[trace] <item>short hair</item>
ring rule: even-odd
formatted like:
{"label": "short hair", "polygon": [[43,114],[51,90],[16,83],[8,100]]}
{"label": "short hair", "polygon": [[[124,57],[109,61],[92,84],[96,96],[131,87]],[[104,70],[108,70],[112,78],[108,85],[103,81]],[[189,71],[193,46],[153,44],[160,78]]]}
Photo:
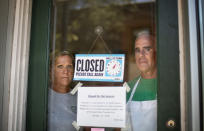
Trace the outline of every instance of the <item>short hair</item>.
{"label": "short hair", "polygon": [[152,42],[154,46],[156,51],[155,35],[149,31],[145,30],[138,32],[136,35],[135,43],[140,37],[145,36],[149,37],[152,41]]}
{"label": "short hair", "polygon": [[145,30],[138,32],[136,35],[136,39],[135,39],[136,41],[139,37],[144,36],[154,37],[154,36],[150,31]]}
{"label": "short hair", "polygon": [[72,59],[72,63],[74,66],[74,56],[72,52],[66,50],[64,51],[57,51],[57,50],[53,52],[50,54],[50,70],[55,63],[57,58],[61,56],[68,56]]}

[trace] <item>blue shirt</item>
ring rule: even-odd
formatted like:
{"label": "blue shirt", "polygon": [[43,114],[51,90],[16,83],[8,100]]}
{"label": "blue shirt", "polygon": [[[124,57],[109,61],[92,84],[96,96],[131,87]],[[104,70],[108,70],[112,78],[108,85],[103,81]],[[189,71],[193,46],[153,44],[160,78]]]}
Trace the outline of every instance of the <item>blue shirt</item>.
{"label": "blue shirt", "polygon": [[76,121],[77,103],[77,98],[76,94],[74,95],[69,94],[71,93],[64,93],[66,94],[55,92],[54,90],[50,89],[49,88],[48,101],[48,131],[76,131],[72,124],[73,121]]}

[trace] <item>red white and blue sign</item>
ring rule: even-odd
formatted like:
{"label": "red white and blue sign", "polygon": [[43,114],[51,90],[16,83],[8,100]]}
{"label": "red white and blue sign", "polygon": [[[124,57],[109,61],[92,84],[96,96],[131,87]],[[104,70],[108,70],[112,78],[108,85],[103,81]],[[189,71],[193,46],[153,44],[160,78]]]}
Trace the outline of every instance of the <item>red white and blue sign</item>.
{"label": "red white and blue sign", "polygon": [[75,57],[75,63],[74,80],[79,81],[95,81],[114,82],[123,82],[124,70],[125,55],[123,54],[76,54]]}

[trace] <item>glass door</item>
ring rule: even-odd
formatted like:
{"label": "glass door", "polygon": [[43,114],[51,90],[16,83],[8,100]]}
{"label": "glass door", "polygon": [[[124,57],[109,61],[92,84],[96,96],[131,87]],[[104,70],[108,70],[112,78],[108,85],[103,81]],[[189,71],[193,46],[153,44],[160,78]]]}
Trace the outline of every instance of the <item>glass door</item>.
{"label": "glass door", "polygon": [[[74,54],[125,54],[125,65],[124,82],[82,82],[87,86],[121,86],[125,81],[129,81],[140,75],[140,71],[136,65],[135,58],[135,39],[141,32],[151,34],[154,38],[156,42],[157,64],[157,81],[157,101],[158,107],[157,124],[158,130],[180,130],[180,115],[179,72],[179,53],[177,13],[177,0],[162,1],[142,0],[135,1],[135,0],[120,1],[122,0],[110,1],[65,1],[57,0],[53,1],[46,0],[42,1],[34,1],[33,6],[32,32],[31,43],[29,81],[27,115],[27,130],[46,130],[49,116],[47,120],[48,100],[48,89],[50,86],[50,68],[49,54],[55,51],[68,51]],[[115,128],[110,128],[113,130],[120,130]],[[91,130],[89,126],[86,130]]]}
{"label": "glass door", "polygon": [[[140,76],[140,71],[145,72],[151,70],[153,77],[150,79],[156,79],[157,74],[156,69],[156,50],[155,39],[156,35],[155,1],[149,0],[145,0],[135,1],[131,0],[123,1],[124,0],[108,1],[68,1],[53,0],[53,12],[55,16],[53,19],[53,28],[50,53],[57,52],[69,52],[73,54],[93,55],[97,54],[99,56],[120,54],[124,54],[125,56],[124,80],[118,82],[102,81],[104,82],[92,81],[79,81],[85,86],[91,87],[95,86],[99,87],[104,86],[112,86],[110,87],[123,86],[123,82],[128,82],[133,81]],[[66,94],[69,98],[68,92],[62,93],[57,89],[61,87],[55,86],[56,81],[52,79],[51,85],[49,93],[53,93],[48,97],[48,130],[55,128],[59,129],[68,124],[62,124],[64,120],[68,121],[72,118],[63,118],[58,115],[56,107],[61,102],[55,102],[58,96],[62,99],[60,96]],[[134,101],[146,102],[151,100],[156,100],[156,86],[154,87],[150,87],[146,90],[142,91],[142,93],[138,92],[141,96],[138,98],[133,97]],[[107,69],[107,74],[112,75],[112,77],[117,76],[111,72],[118,68],[120,72],[120,68],[115,60],[110,65],[109,72]],[[104,113],[93,113],[86,119],[91,119],[91,118],[100,120],[99,116]],[[145,49],[146,55],[136,54],[136,48],[143,51]],[[112,127],[113,123],[109,125],[109,127],[103,127],[107,130],[113,130],[120,127]],[[56,59],[54,65],[63,57],[57,57],[58,53],[50,59]],[[89,65],[94,67],[94,64],[83,63],[85,64],[84,68],[89,67]],[[85,130],[91,130],[95,127],[88,127],[85,125]],[[153,96],[152,98],[146,97],[150,91]],[[57,79],[56,72],[54,71],[52,75]],[[92,112],[94,111],[88,108],[86,112]],[[156,128],[156,116],[153,120]],[[70,85],[67,85],[67,88],[74,88]],[[64,114],[68,114],[66,110],[63,110]],[[75,62],[75,66],[78,66],[78,62]],[[136,40],[138,43],[138,47],[136,47]],[[57,70],[53,65],[51,68]],[[131,90],[134,86],[130,84]],[[67,103],[72,103],[72,101],[67,101]],[[68,104],[65,108],[69,109]],[[141,43],[143,47],[139,47]],[[76,119],[72,119],[72,121],[76,121]],[[147,44],[142,44],[147,41]],[[56,117],[59,117],[55,122]],[[56,123],[61,123],[55,126]],[[81,76],[84,74],[80,72]],[[112,109],[105,109],[110,111]],[[156,108],[155,110],[155,117],[156,115]],[[93,110],[96,112],[100,110]],[[106,68],[108,68],[108,64]]]}

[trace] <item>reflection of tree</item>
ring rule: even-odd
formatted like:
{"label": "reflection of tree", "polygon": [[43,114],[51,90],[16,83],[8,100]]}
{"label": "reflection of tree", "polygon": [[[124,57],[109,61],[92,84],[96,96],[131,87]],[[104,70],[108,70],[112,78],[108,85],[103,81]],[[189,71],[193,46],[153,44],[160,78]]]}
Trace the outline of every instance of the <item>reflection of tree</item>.
{"label": "reflection of tree", "polygon": [[[57,2],[57,20],[56,47],[63,50],[68,48],[70,50],[76,51],[82,53],[87,53],[90,47],[97,36],[94,31],[97,26],[103,26],[103,31],[102,36],[104,40],[107,44],[110,50],[117,49],[121,48],[121,45],[126,43],[130,44],[132,39],[131,35],[131,31],[136,30],[132,28],[144,28],[147,24],[147,28],[151,27],[149,26],[154,26],[154,19],[149,17],[155,13],[151,13],[154,5],[152,3],[146,4],[142,4],[130,3],[134,0],[62,0],[66,2]],[[143,26],[140,27],[138,26],[141,22]],[[125,41],[128,39],[130,41]],[[123,33],[126,32],[126,34]]]}
{"label": "reflection of tree", "polygon": [[[58,23],[64,24],[61,27],[61,31],[57,26],[57,32],[56,36],[57,40],[57,45],[61,43],[66,44],[61,48],[73,48],[75,51],[79,45],[80,46],[82,51],[88,50],[89,46],[90,47],[96,36],[94,32],[95,28],[98,26],[102,26],[104,31],[103,34],[106,34],[102,37],[107,41],[113,43],[117,43],[117,44],[121,41],[118,41],[120,36],[120,34],[124,29],[124,25],[125,15],[121,9],[123,5],[117,5],[108,3],[107,1],[87,0],[85,1],[89,3],[87,4],[82,8],[78,9],[72,8],[75,7],[68,4],[64,4],[60,7],[58,7],[58,19],[57,17]],[[81,45],[86,45],[82,49]],[[63,7],[66,5],[68,7]],[[65,15],[69,15],[70,16],[65,16]]]}
{"label": "reflection of tree", "polygon": [[[102,37],[111,51],[114,53],[126,53],[126,61],[125,70],[126,70],[124,78],[125,80],[133,78],[137,69],[135,69],[134,58],[133,54],[135,34],[133,33],[142,30],[146,30],[150,31],[155,32],[155,18],[154,9],[155,7],[154,2],[146,3],[141,3],[139,4],[131,1],[138,1],[136,0],[54,0],[58,1],[56,5],[57,9],[56,28],[56,48],[60,50],[64,50],[68,49],[76,53],[88,53],[91,46],[95,40],[97,36],[95,33],[95,27],[99,26],[103,27]],[[104,49],[103,42],[100,38],[93,48],[92,53],[108,53],[106,49]],[[93,85],[99,83],[87,82],[88,84]],[[105,83],[100,84],[105,86]]]}

